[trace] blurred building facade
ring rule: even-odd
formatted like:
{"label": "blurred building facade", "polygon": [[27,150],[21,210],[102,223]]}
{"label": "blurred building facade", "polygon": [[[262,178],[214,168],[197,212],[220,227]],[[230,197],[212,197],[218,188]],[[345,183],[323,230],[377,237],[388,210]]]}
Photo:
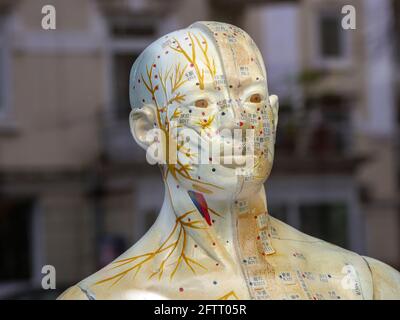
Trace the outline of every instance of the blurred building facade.
{"label": "blurred building facade", "polygon": [[[0,299],[40,286],[42,266],[48,264],[56,266],[58,287],[70,285],[92,273],[139,239],[155,219],[163,200],[163,187],[157,168],[146,164],[144,152],[133,142],[128,125],[129,104],[128,83],[130,67],[142,50],[161,35],[186,26],[197,20],[215,20],[233,23],[247,31],[260,47],[267,66],[270,92],[279,95],[280,105],[276,158],[273,173],[266,186],[271,214],[304,231],[350,249],[400,267],[399,202],[398,93],[395,72],[398,68],[393,46],[396,23],[392,1],[356,0],[347,1],[305,0],[301,1],[153,0],[49,0],[21,1],[0,0]],[[348,3],[356,8],[356,30],[345,30],[339,26],[342,18],[341,8]],[[56,7],[57,30],[43,30],[41,8],[51,3]]]}

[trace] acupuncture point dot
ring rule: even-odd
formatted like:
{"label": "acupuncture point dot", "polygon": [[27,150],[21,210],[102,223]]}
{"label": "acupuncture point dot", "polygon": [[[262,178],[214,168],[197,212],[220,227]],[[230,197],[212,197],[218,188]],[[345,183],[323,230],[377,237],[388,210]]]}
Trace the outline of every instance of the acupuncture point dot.
{"label": "acupuncture point dot", "polygon": [[179,287],[179,291],[182,292],[185,290],[181,287],[180,289]]}
{"label": "acupuncture point dot", "polygon": [[217,285],[217,281],[213,281],[213,284],[216,285]]}
{"label": "acupuncture point dot", "polygon": [[212,172],[215,172],[217,170],[214,168],[212,168]]}

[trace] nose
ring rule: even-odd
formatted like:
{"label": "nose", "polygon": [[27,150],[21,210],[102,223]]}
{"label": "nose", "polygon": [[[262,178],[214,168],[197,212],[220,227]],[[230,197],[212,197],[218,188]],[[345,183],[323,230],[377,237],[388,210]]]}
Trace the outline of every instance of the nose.
{"label": "nose", "polygon": [[245,109],[240,99],[229,99],[227,105],[225,113],[229,116],[224,119],[222,119],[221,124],[221,129],[242,129],[242,130],[250,128],[247,114]]}

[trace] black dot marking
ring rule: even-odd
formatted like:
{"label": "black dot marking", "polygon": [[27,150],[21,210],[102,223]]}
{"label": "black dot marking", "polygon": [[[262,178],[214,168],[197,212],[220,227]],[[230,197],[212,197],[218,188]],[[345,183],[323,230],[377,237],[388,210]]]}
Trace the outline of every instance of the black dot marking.
{"label": "black dot marking", "polygon": [[212,168],[212,171],[215,172],[217,170],[214,168]]}
{"label": "black dot marking", "polygon": [[217,285],[217,281],[213,281],[213,284],[216,285]]}
{"label": "black dot marking", "polygon": [[221,115],[224,116],[225,116],[225,112],[222,112]]}

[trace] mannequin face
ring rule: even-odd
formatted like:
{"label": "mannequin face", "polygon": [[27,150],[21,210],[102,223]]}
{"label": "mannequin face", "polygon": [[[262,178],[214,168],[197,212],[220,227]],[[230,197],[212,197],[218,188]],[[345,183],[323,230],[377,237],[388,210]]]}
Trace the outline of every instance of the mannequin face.
{"label": "mannequin face", "polygon": [[[245,188],[251,190],[259,188],[269,175],[273,160],[276,124],[277,124],[277,98],[268,96],[267,81],[263,60],[251,38],[241,29],[222,23],[207,22],[195,24],[188,28],[171,33],[159,39],[146,49],[132,67],[130,82],[130,98],[133,109],[130,120],[132,133],[136,141],[152,155],[157,148],[159,159],[165,160],[163,167],[165,178],[169,175],[173,176],[177,184],[185,189],[205,193],[208,197],[223,198],[234,195]],[[160,149],[164,155],[160,158]]]}

